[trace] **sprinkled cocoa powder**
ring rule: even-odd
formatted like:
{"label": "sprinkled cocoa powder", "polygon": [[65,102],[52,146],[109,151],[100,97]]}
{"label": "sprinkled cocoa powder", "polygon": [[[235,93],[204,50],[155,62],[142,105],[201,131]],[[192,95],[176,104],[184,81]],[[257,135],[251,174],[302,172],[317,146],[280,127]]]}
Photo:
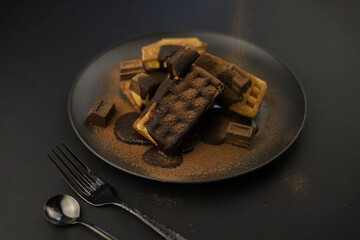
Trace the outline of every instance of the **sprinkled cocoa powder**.
{"label": "sprinkled cocoa powder", "polygon": [[[183,160],[182,164],[174,168],[167,168],[155,167],[146,163],[141,156],[152,146],[136,145],[131,145],[123,142],[117,139],[114,133],[114,127],[117,119],[124,114],[135,110],[125,97],[121,94],[120,87],[122,83],[119,80],[119,71],[116,69],[109,73],[109,78],[107,82],[107,87],[104,87],[101,94],[107,101],[114,102],[115,106],[116,112],[106,128],[94,126],[93,128],[94,134],[103,148],[118,160],[114,160],[108,159],[115,165],[119,165],[124,161],[135,169],[147,176],[168,181],[189,181],[194,180],[198,181],[228,176],[236,175],[240,172],[245,172],[250,169],[263,164],[268,160],[269,154],[268,149],[275,146],[269,146],[269,144],[276,143],[279,138],[285,138],[279,134],[282,128],[283,119],[285,118],[283,114],[268,113],[267,102],[268,96],[266,96],[261,112],[256,120],[259,126],[259,130],[256,136],[252,149],[248,150],[228,144],[214,145],[207,144],[199,140],[195,142],[193,151],[189,153],[183,154]],[[273,104],[278,104],[282,97],[271,97],[276,93],[271,90],[267,93]],[[293,137],[296,131],[289,133],[289,140]]]}

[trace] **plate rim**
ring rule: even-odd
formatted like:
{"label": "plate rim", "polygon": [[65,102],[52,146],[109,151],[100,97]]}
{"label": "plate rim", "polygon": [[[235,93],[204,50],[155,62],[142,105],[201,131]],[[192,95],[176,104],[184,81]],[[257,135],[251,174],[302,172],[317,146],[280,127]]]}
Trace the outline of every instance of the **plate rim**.
{"label": "plate rim", "polygon": [[226,37],[235,37],[225,33],[205,30],[170,30],[166,31],[159,31],[137,35],[118,42],[102,50],[89,59],[76,76],[73,81],[70,90],[68,94],[67,107],[68,116],[72,127],[75,133],[82,143],[96,156],[108,164],[120,170],[138,177],[165,183],[191,184],[215,182],[226,180],[241,176],[257,170],[263,167],[276,159],[289,149],[298,138],[304,127],[307,116],[307,97],[303,86],[297,75],[295,73],[285,62],[275,55],[261,47],[242,38],[237,38],[240,40],[264,52],[276,60],[287,69],[294,77],[301,90],[304,102],[304,113],[302,121],[298,131],[297,132],[294,137],[284,149],[274,156],[265,162],[248,171],[242,173],[224,177],[221,178],[197,181],[191,180],[187,181],[183,180],[168,180],[144,175],[122,168],[107,160],[90,147],[81,136],[76,127],[72,116],[71,109],[72,109],[71,104],[73,97],[73,93],[80,78],[87,68],[97,59],[107,52],[120,45],[136,40],[140,38],[163,34],[164,35],[171,33],[197,33],[219,35]]}

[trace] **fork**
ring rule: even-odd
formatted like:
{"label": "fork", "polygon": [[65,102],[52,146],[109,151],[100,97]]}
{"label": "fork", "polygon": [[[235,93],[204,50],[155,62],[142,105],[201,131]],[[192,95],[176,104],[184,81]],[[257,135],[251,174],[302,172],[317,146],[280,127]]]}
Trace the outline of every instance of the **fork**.
{"label": "fork", "polygon": [[76,193],[89,204],[94,206],[115,205],[124,209],[137,217],[164,238],[168,240],[187,240],[177,233],[145,215],[135,208],[132,208],[118,198],[114,189],[108,184],[101,179],[93,172],[69,149],[63,141],[61,144],[66,151],[65,151],[58,145],[56,145],[57,152],[54,148],[50,148],[52,153],[53,157],[48,153],[47,154],[50,159],[67,182]]}

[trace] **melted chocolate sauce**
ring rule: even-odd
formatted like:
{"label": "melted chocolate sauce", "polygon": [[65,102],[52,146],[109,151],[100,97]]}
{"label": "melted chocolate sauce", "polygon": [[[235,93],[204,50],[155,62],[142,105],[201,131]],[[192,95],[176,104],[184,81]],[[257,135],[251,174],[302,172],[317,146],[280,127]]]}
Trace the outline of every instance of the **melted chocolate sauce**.
{"label": "melted chocolate sauce", "polygon": [[146,151],[143,156],[143,160],[150,165],[157,167],[168,168],[174,168],[180,165],[181,165],[183,159],[180,155],[174,156],[170,156],[166,155],[160,151],[159,150],[158,148],[154,147]]}
{"label": "melted chocolate sauce", "polygon": [[117,121],[116,122],[114,132],[118,139],[125,142],[130,144],[149,145],[152,143],[135,130],[132,126],[135,120],[139,117],[138,113],[134,112],[130,112],[119,117]]}

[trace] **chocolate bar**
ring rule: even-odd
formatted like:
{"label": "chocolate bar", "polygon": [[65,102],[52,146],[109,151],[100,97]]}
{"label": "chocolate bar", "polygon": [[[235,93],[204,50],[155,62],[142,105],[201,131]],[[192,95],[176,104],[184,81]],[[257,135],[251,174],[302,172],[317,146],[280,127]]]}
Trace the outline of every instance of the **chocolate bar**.
{"label": "chocolate bar", "polygon": [[184,48],[184,46],[178,45],[174,45],[170,44],[168,45],[164,45],[160,47],[160,50],[158,56],[158,60],[162,66],[162,67],[166,68],[166,63],[164,62],[176,52],[176,51]]}
{"label": "chocolate bar", "polygon": [[221,95],[217,99],[218,104],[225,108],[247,117],[253,118],[257,115],[266,92],[267,84],[263,81],[251,74],[245,71],[234,64],[231,64],[215,56],[208,53],[204,53],[193,63],[203,68],[221,80],[224,84],[225,88]]}
{"label": "chocolate bar", "polygon": [[227,143],[237,146],[249,149],[251,148],[252,142],[254,138],[255,132],[253,127],[233,122],[230,122],[226,132],[224,142]]}
{"label": "chocolate bar", "polygon": [[[159,60],[159,54],[160,52],[161,46],[168,45],[178,45],[186,47],[190,47],[195,49],[200,53],[204,52],[206,48],[207,44],[203,42],[202,42],[197,38],[164,38],[157,42],[147,45],[142,48],[142,60],[144,64],[145,70],[150,70],[164,68],[167,66],[162,65]],[[161,59],[165,60],[163,56],[160,56]]]}
{"label": "chocolate bar", "polygon": [[189,73],[182,78],[178,80],[167,78],[159,87],[155,95],[149,104],[140,115],[140,117],[134,123],[133,127],[144,136],[158,146],[160,150],[169,155],[174,154],[184,139],[198,122],[202,115],[213,102],[216,97],[223,89],[223,84],[216,78],[201,68],[193,65]]}
{"label": "chocolate bar", "polygon": [[98,99],[95,104],[93,108],[91,109],[86,118],[86,121],[95,125],[103,127],[106,127],[108,122],[109,122],[115,110],[114,104],[112,103],[107,102],[102,99]]}
{"label": "chocolate bar", "polygon": [[180,78],[184,76],[190,69],[193,62],[200,56],[198,52],[195,50],[187,47],[183,49],[180,49],[173,54],[166,62],[167,67],[171,77],[174,78]]}
{"label": "chocolate bar", "polygon": [[120,81],[125,81],[129,80],[136,75],[140,73],[145,71],[143,64],[141,59],[134,59],[136,60],[132,60],[124,61],[120,62]]}

